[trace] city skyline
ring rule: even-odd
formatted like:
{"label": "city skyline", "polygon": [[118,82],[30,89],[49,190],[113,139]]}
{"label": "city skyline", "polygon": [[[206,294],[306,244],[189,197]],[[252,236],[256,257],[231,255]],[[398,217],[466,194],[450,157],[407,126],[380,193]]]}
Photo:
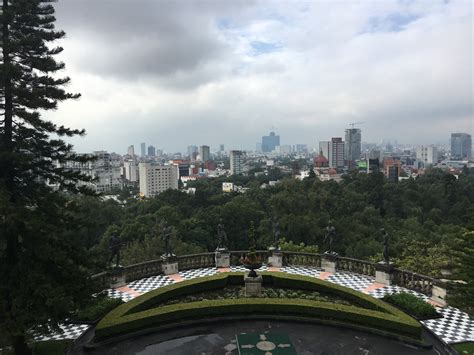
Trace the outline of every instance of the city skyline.
{"label": "city skyline", "polygon": [[324,1],[294,4],[264,2],[188,2],[158,3],[148,0],[103,2],[62,0],[56,4],[58,25],[68,36],[59,43],[66,48],[61,57],[67,64],[66,74],[72,78],[71,90],[82,93],[81,101],[61,103],[57,112],[45,116],[61,124],[86,129],[88,136],[71,140],[78,152],[105,149],[122,152],[124,142],[146,142],[171,151],[181,151],[189,144],[216,146],[225,141],[227,149],[253,149],[260,136],[273,129],[282,133],[282,144],[306,143],[315,146],[319,141],[342,135],[351,122],[364,121],[364,140],[371,143],[380,139],[397,139],[400,143],[449,144],[446,132],[462,131],[473,135],[472,40],[472,7],[469,1],[404,2],[398,1],[349,3]]}

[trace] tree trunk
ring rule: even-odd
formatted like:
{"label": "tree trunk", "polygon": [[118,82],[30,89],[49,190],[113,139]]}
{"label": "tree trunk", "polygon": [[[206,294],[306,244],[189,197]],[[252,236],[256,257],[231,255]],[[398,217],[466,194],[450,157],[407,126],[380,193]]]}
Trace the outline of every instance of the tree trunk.
{"label": "tree trunk", "polygon": [[19,336],[15,336],[13,340],[13,344],[14,354],[17,355],[28,355],[32,354],[32,353],[31,349],[27,345],[25,337],[23,335]]}

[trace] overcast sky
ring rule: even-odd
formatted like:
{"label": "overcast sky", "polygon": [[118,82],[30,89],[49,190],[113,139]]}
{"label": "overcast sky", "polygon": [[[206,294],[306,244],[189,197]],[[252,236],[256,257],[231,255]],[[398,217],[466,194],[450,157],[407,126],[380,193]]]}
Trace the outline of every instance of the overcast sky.
{"label": "overcast sky", "polygon": [[73,79],[70,89],[83,95],[79,101],[63,103],[55,113],[48,115],[62,124],[87,129],[87,137],[73,140],[77,151],[86,152],[102,149],[125,154],[128,145],[144,142],[169,152],[184,151],[191,144],[216,146],[223,142],[227,149],[255,149],[255,144],[274,127],[283,144],[305,143],[312,146],[333,136],[342,136],[349,123],[361,121],[362,139],[366,142],[377,142],[383,139],[396,139],[401,143],[448,143],[450,132],[459,131],[473,133],[473,4],[470,0],[450,1],[425,0],[321,1],[303,2],[299,1],[69,0],[61,0],[56,4],[57,26],[68,34],[60,43],[65,49],[60,59],[65,61],[68,75]]}

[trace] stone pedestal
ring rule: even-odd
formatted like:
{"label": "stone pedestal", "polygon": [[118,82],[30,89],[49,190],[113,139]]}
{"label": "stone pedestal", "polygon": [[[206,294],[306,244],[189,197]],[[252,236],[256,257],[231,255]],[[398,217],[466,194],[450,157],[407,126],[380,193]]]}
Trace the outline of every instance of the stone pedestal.
{"label": "stone pedestal", "polygon": [[259,275],[256,277],[250,277],[246,275],[244,276],[245,288],[245,296],[250,297],[258,296],[261,294],[262,282],[262,277],[263,276]]}
{"label": "stone pedestal", "polygon": [[321,259],[321,268],[324,272],[328,272],[335,273],[337,268],[337,255],[333,254],[324,254]]}
{"label": "stone pedestal", "polygon": [[217,249],[215,253],[215,263],[217,268],[229,268],[230,266],[230,253],[225,249]]}
{"label": "stone pedestal", "polygon": [[110,271],[109,272],[110,277],[109,279],[110,284],[110,288],[116,288],[121,287],[126,285],[126,281],[125,268],[121,266],[117,267],[115,267]]}
{"label": "stone pedestal", "polygon": [[376,264],[375,278],[375,282],[386,285],[391,285],[393,280],[393,276],[392,271],[393,267],[392,263],[387,264],[384,262],[380,262]]}
{"label": "stone pedestal", "polygon": [[272,267],[276,267],[281,268],[282,266],[282,254],[281,250],[273,248],[274,249],[270,248],[269,249],[268,266]]}
{"label": "stone pedestal", "polygon": [[444,281],[438,280],[433,284],[431,300],[443,306],[447,305],[446,301],[447,291],[447,285]]}
{"label": "stone pedestal", "polygon": [[162,272],[166,275],[177,274],[179,270],[178,265],[178,260],[176,256],[177,255],[171,254],[169,255],[164,255],[160,258],[162,258]]}

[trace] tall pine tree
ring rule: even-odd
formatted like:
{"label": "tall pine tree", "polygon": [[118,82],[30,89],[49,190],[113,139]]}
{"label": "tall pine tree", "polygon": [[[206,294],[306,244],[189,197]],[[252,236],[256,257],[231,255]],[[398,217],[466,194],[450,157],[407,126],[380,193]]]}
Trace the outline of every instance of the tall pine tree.
{"label": "tall pine tree", "polygon": [[64,32],[55,30],[53,0],[1,0],[0,124],[0,334],[6,334],[17,353],[29,353],[26,343],[28,331],[33,326],[45,327],[54,326],[88,294],[86,281],[87,271],[81,258],[80,242],[75,239],[73,206],[67,204],[65,192],[87,192],[86,186],[77,183],[91,180],[79,173],[70,171],[63,167],[67,161],[86,162],[89,158],[73,154],[72,146],[63,141],[63,137],[85,134],[83,130],[74,130],[59,126],[41,116],[46,111],[56,109],[58,102],[70,99],[77,99],[81,95],[68,93],[64,88],[69,82],[70,78],[59,78],[56,73],[64,68],[64,63],[57,62],[54,57],[63,51],[53,43],[64,36]]}

